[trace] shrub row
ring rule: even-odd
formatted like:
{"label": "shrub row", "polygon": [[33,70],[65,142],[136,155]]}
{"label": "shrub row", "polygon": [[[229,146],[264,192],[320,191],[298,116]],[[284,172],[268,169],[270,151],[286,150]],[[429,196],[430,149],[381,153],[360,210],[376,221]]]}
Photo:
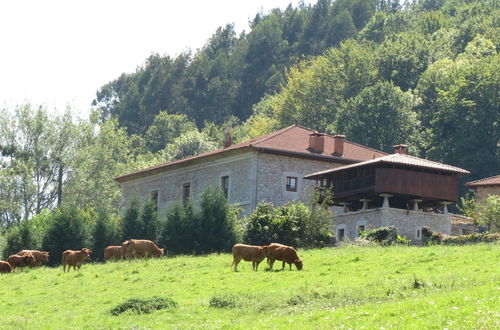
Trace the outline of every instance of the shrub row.
{"label": "shrub row", "polygon": [[455,245],[459,245],[479,243],[486,243],[495,242],[500,240],[500,233],[475,233],[468,235],[452,236],[444,235],[438,232],[435,232],[429,229],[424,227],[422,230],[422,244],[426,245],[431,244]]}

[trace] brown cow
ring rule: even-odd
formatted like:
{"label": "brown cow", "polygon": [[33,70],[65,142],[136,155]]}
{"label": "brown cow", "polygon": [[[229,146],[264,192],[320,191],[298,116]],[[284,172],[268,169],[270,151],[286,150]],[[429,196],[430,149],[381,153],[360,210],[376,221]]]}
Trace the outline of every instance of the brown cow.
{"label": "brown cow", "polygon": [[26,255],[31,254],[34,258],[34,262],[29,265],[31,267],[35,267],[40,266],[44,263],[47,263],[49,259],[49,252],[42,251],[36,250],[22,250],[17,253],[19,255]]}
{"label": "brown cow", "polygon": [[270,262],[270,255],[276,248],[281,247],[287,247],[287,245],[285,245],[278,243],[272,243],[268,245],[267,254],[267,263],[269,266]]}
{"label": "brown cow", "polygon": [[0,261],[0,273],[9,273],[13,271],[13,270],[10,264],[6,261]]}
{"label": "brown cow", "polygon": [[122,252],[123,254],[125,250],[124,256],[127,258],[142,258],[142,257],[146,258],[151,256],[160,257],[164,254],[164,249],[160,248],[153,242],[149,240],[130,239],[130,240],[123,242],[121,246]]}
{"label": "brown cow", "polygon": [[32,254],[22,255],[12,255],[8,257],[6,261],[10,264],[13,270],[15,270],[15,268],[22,268],[29,265],[34,264],[35,260]]}
{"label": "brown cow", "polygon": [[291,265],[292,263],[296,266],[298,270],[302,270],[303,266],[303,262],[299,258],[296,251],[293,247],[289,246],[279,246],[276,242],[274,247],[269,246],[268,250],[268,254],[270,269],[272,269],[273,265],[276,260],[282,261],[282,270],[285,266],[285,262],[289,264],[290,269],[291,271]]}
{"label": "brown cow", "polygon": [[235,244],[232,249],[233,256],[233,260],[232,267],[234,264],[234,271],[237,272],[237,266],[242,259],[246,261],[251,261],[253,270],[257,271],[259,263],[266,257],[267,253],[267,246],[256,246],[241,244]]}
{"label": "brown cow", "polygon": [[105,248],[104,253],[104,259],[107,260],[105,261],[114,259],[119,260],[122,258],[122,251],[121,246],[109,246]]}
{"label": "brown cow", "polygon": [[83,248],[82,250],[72,251],[74,250],[68,250],[64,251],[62,255],[62,260],[63,270],[65,273],[67,264],[68,266],[68,273],[73,265],[75,272],[78,266],[78,272],[84,261],[88,258],[92,252],[91,250],[87,248]]}

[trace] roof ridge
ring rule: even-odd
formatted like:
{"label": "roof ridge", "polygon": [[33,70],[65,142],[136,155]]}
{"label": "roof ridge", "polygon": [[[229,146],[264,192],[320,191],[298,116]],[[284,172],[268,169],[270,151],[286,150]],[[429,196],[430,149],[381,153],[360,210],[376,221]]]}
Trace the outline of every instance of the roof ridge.
{"label": "roof ridge", "polygon": [[471,181],[465,183],[468,184],[472,184],[479,183],[483,181],[494,179],[500,177],[500,174],[496,175],[489,177],[484,178]]}
{"label": "roof ridge", "polygon": [[[270,134],[267,137],[263,138],[254,144],[250,143],[251,146],[253,146],[261,143],[277,136],[295,127],[300,127],[299,125],[295,124],[290,126],[289,126],[277,131]],[[309,129],[304,128],[304,129],[309,130]],[[247,143],[251,141],[250,139]],[[244,143],[246,142],[241,142]],[[301,128],[303,128],[302,126]],[[256,139],[258,139],[257,137]]]}

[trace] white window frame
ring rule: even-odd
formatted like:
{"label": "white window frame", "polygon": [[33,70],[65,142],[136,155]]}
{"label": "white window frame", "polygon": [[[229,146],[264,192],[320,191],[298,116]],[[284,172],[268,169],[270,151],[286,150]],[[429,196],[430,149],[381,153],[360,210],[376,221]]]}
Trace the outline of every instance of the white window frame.
{"label": "white window frame", "polygon": [[[282,173],[282,188],[285,195],[283,196],[288,196],[288,198],[292,198],[295,199],[299,196],[302,189],[302,182],[301,178],[304,176],[298,173],[294,172],[286,172]],[[294,191],[287,190],[287,177],[291,177],[296,178],[296,190]]]}

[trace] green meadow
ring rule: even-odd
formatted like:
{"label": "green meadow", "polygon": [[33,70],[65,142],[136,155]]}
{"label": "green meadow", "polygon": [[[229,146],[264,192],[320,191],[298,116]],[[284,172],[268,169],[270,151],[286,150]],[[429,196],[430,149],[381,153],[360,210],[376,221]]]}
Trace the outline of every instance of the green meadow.
{"label": "green meadow", "polygon": [[[429,328],[434,329],[487,329],[500,328],[500,244],[481,244],[467,246],[395,247],[371,247],[351,246],[298,251],[304,262],[304,270],[280,270],[281,264],[275,263],[275,271],[268,271],[264,260],[257,273],[251,270],[251,263],[241,262],[237,273],[231,270],[232,255],[226,254],[215,254],[207,256],[189,256],[133,261],[122,261],[103,264],[84,264],[79,272],[62,273],[62,267],[33,269],[0,276],[0,329],[7,329],[163,329],[167,328],[182,329],[256,329],[267,328],[290,329],[329,329],[333,328],[380,329],[386,328],[413,329]],[[112,315],[111,310],[132,298],[149,299],[155,297],[165,298],[176,303],[163,309],[141,314],[125,308],[122,314]]]}

